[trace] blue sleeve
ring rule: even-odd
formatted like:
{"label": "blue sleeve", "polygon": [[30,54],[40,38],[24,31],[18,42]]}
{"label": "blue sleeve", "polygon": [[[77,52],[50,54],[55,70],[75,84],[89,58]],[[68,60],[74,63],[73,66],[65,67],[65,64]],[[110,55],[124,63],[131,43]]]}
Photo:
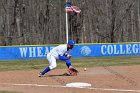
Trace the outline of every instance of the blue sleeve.
{"label": "blue sleeve", "polygon": [[59,55],[59,60],[66,61],[64,60],[69,60],[69,58],[68,57]]}
{"label": "blue sleeve", "polygon": [[71,60],[67,57],[59,55],[59,60],[65,61],[68,68],[73,65],[71,65]]}

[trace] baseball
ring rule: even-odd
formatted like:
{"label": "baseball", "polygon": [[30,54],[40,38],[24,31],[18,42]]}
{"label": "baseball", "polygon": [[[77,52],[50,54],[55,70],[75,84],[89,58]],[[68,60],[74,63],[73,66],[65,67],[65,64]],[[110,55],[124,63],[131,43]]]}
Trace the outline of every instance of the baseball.
{"label": "baseball", "polygon": [[84,68],[84,72],[85,71],[88,69]]}

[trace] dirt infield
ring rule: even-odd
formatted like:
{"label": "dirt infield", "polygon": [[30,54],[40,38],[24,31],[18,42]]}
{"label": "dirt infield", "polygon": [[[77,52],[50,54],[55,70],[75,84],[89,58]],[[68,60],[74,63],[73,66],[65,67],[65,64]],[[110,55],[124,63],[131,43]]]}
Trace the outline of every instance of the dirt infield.
{"label": "dirt infield", "polygon": [[[49,73],[48,73],[46,77],[43,77],[39,78],[38,75],[39,71],[37,70],[17,71],[0,72],[0,90],[19,91],[19,92],[28,93],[140,93],[140,65],[134,66],[119,66],[105,67],[101,67],[87,68],[87,72],[86,70],[85,72],[83,68],[78,68],[78,69],[80,72],[78,76],[67,76],[65,73],[68,71],[65,69],[57,69],[53,70]],[[79,87],[75,88],[71,87],[68,87],[64,86],[68,83],[72,83],[73,82],[80,82],[87,83],[91,84],[91,87]]]}

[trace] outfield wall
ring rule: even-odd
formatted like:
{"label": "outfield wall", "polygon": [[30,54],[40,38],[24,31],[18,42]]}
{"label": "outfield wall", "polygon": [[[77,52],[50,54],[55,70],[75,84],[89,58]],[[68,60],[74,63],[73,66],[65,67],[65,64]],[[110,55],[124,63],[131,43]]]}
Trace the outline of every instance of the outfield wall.
{"label": "outfield wall", "polygon": [[[140,43],[134,43],[118,44],[100,44],[96,43],[98,44],[79,44],[75,45],[72,51],[72,55],[74,58],[85,57],[92,57],[109,56],[133,56],[138,55],[139,57],[140,53]],[[46,46],[44,45],[40,46],[42,45],[37,45],[35,46],[11,46],[7,47],[6,45],[6,47],[2,46],[0,48],[0,60],[11,60],[28,59],[33,59],[42,58],[46,58],[47,53],[53,48],[56,46],[54,45]]]}

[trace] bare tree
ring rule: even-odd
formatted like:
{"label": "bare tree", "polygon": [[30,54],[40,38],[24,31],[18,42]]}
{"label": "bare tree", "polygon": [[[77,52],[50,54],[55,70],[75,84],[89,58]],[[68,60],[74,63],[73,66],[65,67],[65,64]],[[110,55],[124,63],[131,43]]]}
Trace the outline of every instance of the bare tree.
{"label": "bare tree", "polygon": [[[65,0],[1,0],[0,5],[0,45],[13,45],[36,44],[45,44],[64,43],[66,42],[65,15]],[[94,43],[111,42],[109,43],[118,42],[136,42],[140,41],[140,1],[138,0],[69,0],[74,4],[81,8],[81,13],[79,14],[74,13],[70,14],[69,15],[69,37],[70,39],[74,39],[77,43],[91,43],[96,42]]]}

